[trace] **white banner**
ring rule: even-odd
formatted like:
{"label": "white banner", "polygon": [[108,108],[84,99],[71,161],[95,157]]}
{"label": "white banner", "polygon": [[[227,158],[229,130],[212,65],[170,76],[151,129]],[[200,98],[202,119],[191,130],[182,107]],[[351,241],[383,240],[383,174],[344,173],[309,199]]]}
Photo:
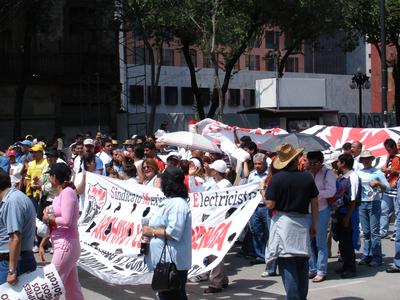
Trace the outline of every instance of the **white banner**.
{"label": "white banner", "polygon": [[49,264],[43,268],[39,268],[35,271],[30,273],[25,273],[18,277],[18,283],[13,286],[7,283],[0,285],[0,299],[4,300],[8,299],[15,300],[52,299],[63,294],[64,292],[64,287],[57,271],[53,264]]}
{"label": "white banner", "polygon": [[[87,173],[86,199],[85,208],[80,219],[79,228],[82,251],[78,266],[107,282],[115,284],[137,284],[150,283],[152,276],[145,265],[143,256],[139,256],[141,233],[141,219],[152,215],[164,197],[160,190],[140,185],[128,184],[124,181],[94,174]],[[189,277],[198,275],[214,268],[223,258],[237,239],[259,203],[261,195],[258,191],[258,184],[250,184],[217,191],[219,192],[190,193],[190,205],[192,209],[192,267],[189,271]],[[208,266],[206,258],[212,254],[218,258]]]}

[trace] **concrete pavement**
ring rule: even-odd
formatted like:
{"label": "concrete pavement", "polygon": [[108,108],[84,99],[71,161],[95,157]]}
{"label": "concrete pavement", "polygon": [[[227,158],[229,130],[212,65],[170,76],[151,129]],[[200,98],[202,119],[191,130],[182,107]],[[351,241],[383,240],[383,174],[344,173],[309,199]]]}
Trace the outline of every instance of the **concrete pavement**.
{"label": "concrete pavement", "polygon": [[[322,300],[329,299],[342,300],[346,299],[353,300],[369,299],[386,300],[400,300],[400,274],[389,274],[384,271],[388,263],[391,263],[394,253],[394,242],[386,239],[383,241],[384,265],[377,268],[362,266],[358,267],[358,276],[353,279],[342,280],[334,271],[340,266],[336,258],[329,259],[329,265],[328,280],[321,283],[314,283],[310,282],[308,299]],[[230,286],[221,293],[210,295],[203,295],[202,290],[207,287],[207,281],[198,283],[188,283],[187,287],[189,298],[198,300],[209,299],[229,299],[236,300],[243,299],[247,300],[258,299],[284,299],[284,289],[280,277],[261,278],[260,274],[264,271],[264,265],[250,265],[248,260],[236,255],[238,249],[234,248],[226,257],[226,271],[230,280]],[[149,285],[131,286],[117,286],[108,284],[100,280],[84,271],[80,270],[79,275],[85,298],[91,300],[116,299],[120,300],[127,299],[156,299],[154,292]],[[337,253],[335,248],[332,253]]]}

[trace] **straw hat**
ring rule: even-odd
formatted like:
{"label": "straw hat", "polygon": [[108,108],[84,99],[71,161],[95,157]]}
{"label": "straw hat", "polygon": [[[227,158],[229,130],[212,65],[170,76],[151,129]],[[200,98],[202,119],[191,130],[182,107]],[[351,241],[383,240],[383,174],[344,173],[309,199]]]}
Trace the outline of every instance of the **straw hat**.
{"label": "straw hat", "polygon": [[372,151],[367,150],[363,150],[365,151],[362,151],[359,157],[360,159],[363,158],[375,158],[375,156],[370,152]]}
{"label": "straw hat", "polygon": [[278,145],[276,148],[277,156],[275,160],[273,162],[273,167],[278,170],[280,170],[284,168],[295,158],[301,153],[304,151],[304,147],[295,148],[290,144],[281,144],[283,145]]}

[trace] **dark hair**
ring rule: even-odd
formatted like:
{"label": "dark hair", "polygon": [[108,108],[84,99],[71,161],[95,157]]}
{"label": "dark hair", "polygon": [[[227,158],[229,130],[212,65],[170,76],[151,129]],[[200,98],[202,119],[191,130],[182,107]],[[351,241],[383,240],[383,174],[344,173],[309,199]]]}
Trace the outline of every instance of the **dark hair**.
{"label": "dark hair", "polygon": [[312,160],[317,160],[317,161],[322,163],[324,161],[324,157],[322,152],[320,151],[312,151],[307,153],[307,159]]}
{"label": "dark hair", "polygon": [[11,187],[11,182],[10,175],[2,169],[0,167],[0,191],[3,191],[8,188]]}
{"label": "dark hair", "polygon": [[94,162],[96,161],[96,157],[94,153],[88,153],[84,154],[82,158],[84,169],[87,170],[87,168],[88,164],[94,161]]}
{"label": "dark hair", "polygon": [[189,166],[190,162],[187,160],[181,160],[179,163],[179,167],[185,175],[188,175],[189,171]]}
{"label": "dark hair", "polygon": [[251,136],[245,135],[247,136],[242,136],[240,139],[240,141],[244,143],[245,142],[251,142],[252,141],[250,137]]}
{"label": "dark hair", "polygon": [[188,198],[188,192],[187,188],[184,183],[185,176],[181,169],[174,166],[168,166],[164,171],[161,176],[161,189],[165,196],[169,198],[174,197],[180,197],[186,199]]}
{"label": "dark hair", "polygon": [[351,145],[353,145],[349,142],[347,142],[342,145],[342,149],[347,151],[351,150]]}
{"label": "dark hair", "polygon": [[142,159],[144,156],[144,147],[141,145],[137,145],[133,150],[135,156],[138,158]]}
{"label": "dark hair", "polygon": [[248,149],[253,151],[257,151],[258,149],[257,145],[252,141],[246,141],[248,142],[243,142],[242,144],[242,148],[248,148]]}
{"label": "dark hair", "polygon": [[384,141],[384,146],[386,147],[393,148],[397,148],[397,144],[396,143],[393,139],[389,138]]}
{"label": "dark hair", "polygon": [[139,144],[143,144],[146,140],[146,137],[143,135],[137,135],[134,139],[134,140],[136,144],[138,140],[140,140],[143,142]]}
{"label": "dark hair", "polygon": [[63,189],[67,187],[75,188],[71,182],[70,183],[72,172],[71,170],[66,163],[56,163],[50,167],[50,169],[49,174],[55,176],[56,180],[62,185]]}
{"label": "dark hair", "polygon": [[126,164],[123,168],[123,172],[130,178],[135,178],[137,175],[137,170],[134,164]]}
{"label": "dark hair", "polygon": [[338,157],[338,161],[339,161],[345,165],[348,169],[352,169],[353,167],[354,162],[354,158],[349,154],[342,154]]}
{"label": "dark hair", "polygon": [[106,138],[102,139],[101,143],[104,148],[106,144],[107,143],[111,143],[112,145],[112,140],[109,138]]}
{"label": "dark hair", "polygon": [[237,174],[235,170],[229,170],[226,175],[226,179],[233,185],[236,179]]}
{"label": "dark hair", "polygon": [[155,143],[150,141],[147,141],[143,143],[143,148],[147,148],[151,150],[155,150],[156,148]]}

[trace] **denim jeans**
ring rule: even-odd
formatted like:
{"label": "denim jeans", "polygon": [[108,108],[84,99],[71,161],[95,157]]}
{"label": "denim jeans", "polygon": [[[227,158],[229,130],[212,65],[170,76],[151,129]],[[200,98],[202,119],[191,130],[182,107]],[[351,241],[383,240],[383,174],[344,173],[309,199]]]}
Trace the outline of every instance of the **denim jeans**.
{"label": "denim jeans", "polygon": [[253,235],[253,245],[255,252],[257,260],[265,261],[265,250],[269,235],[269,224],[270,220],[269,219],[268,208],[263,204],[259,204],[250,219],[251,231]]}
{"label": "denim jeans", "polygon": [[158,292],[158,299],[161,300],[187,300],[186,289],[185,291],[187,281],[188,271],[186,270],[181,270],[183,271],[178,270],[178,274],[181,284],[180,289],[171,291],[162,292]]}
{"label": "denim jeans", "polygon": [[[317,234],[315,239],[317,252],[316,254],[312,246],[311,256],[309,260],[309,264],[310,268],[309,272],[313,274],[317,274],[323,276],[327,274],[328,253],[327,242],[327,234],[328,226],[330,218],[330,213],[331,211],[329,207],[319,211],[317,225]],[[309,223],[311,226],[311,215],[309,215]]]}
{"label": "denim jeans", "polygon": [[[395,244],[395,248],[394,265],[398,268],[400,268],[400,212],[398,215],[397,213],[396,226],[396,231]],[[397,199],[397,204],[400,205],[400,194],[398,194]]]}
{"label": "denim jeans", "polygon": [[384,193],[383,196],[381,203],[381,207],[380,228],[380,235],[385,237],[388,233],[390,219],[394,212],[397,216],[398,209],[398,205],[396,200],[396,196],[391,196],[387,194]]}
{"label": "denim jeans", "polygon": [[283,283],[286,293],[286,300],[305,300],[307,297],[309,280],[308,275],[309,267],[308,263],[309,257],[279,257],[278,262],[279,270],[282,277]]}
{"label": "denim jeans", "polygon": [[377,200],[373,201],[362,201],[359,208],[360,220],[363,233],[364,243],[364,259],[368,262],[374,261],[379,264],[383,263],[382,262],[382,250],[381,246],[380,225],[381,201]]}
{"label": "denim jeans", "polygon": [[[36,261],[34,257],[32,250],[21,255],[18,260],[17,269],[17,274],[18,276],[25,273],[32,272],[36,270]],[[9,267],[9,261],[7,260],[3,260],[1,261],[0,262],[0,284],[1,284],[5,283],[8,275]]]}

